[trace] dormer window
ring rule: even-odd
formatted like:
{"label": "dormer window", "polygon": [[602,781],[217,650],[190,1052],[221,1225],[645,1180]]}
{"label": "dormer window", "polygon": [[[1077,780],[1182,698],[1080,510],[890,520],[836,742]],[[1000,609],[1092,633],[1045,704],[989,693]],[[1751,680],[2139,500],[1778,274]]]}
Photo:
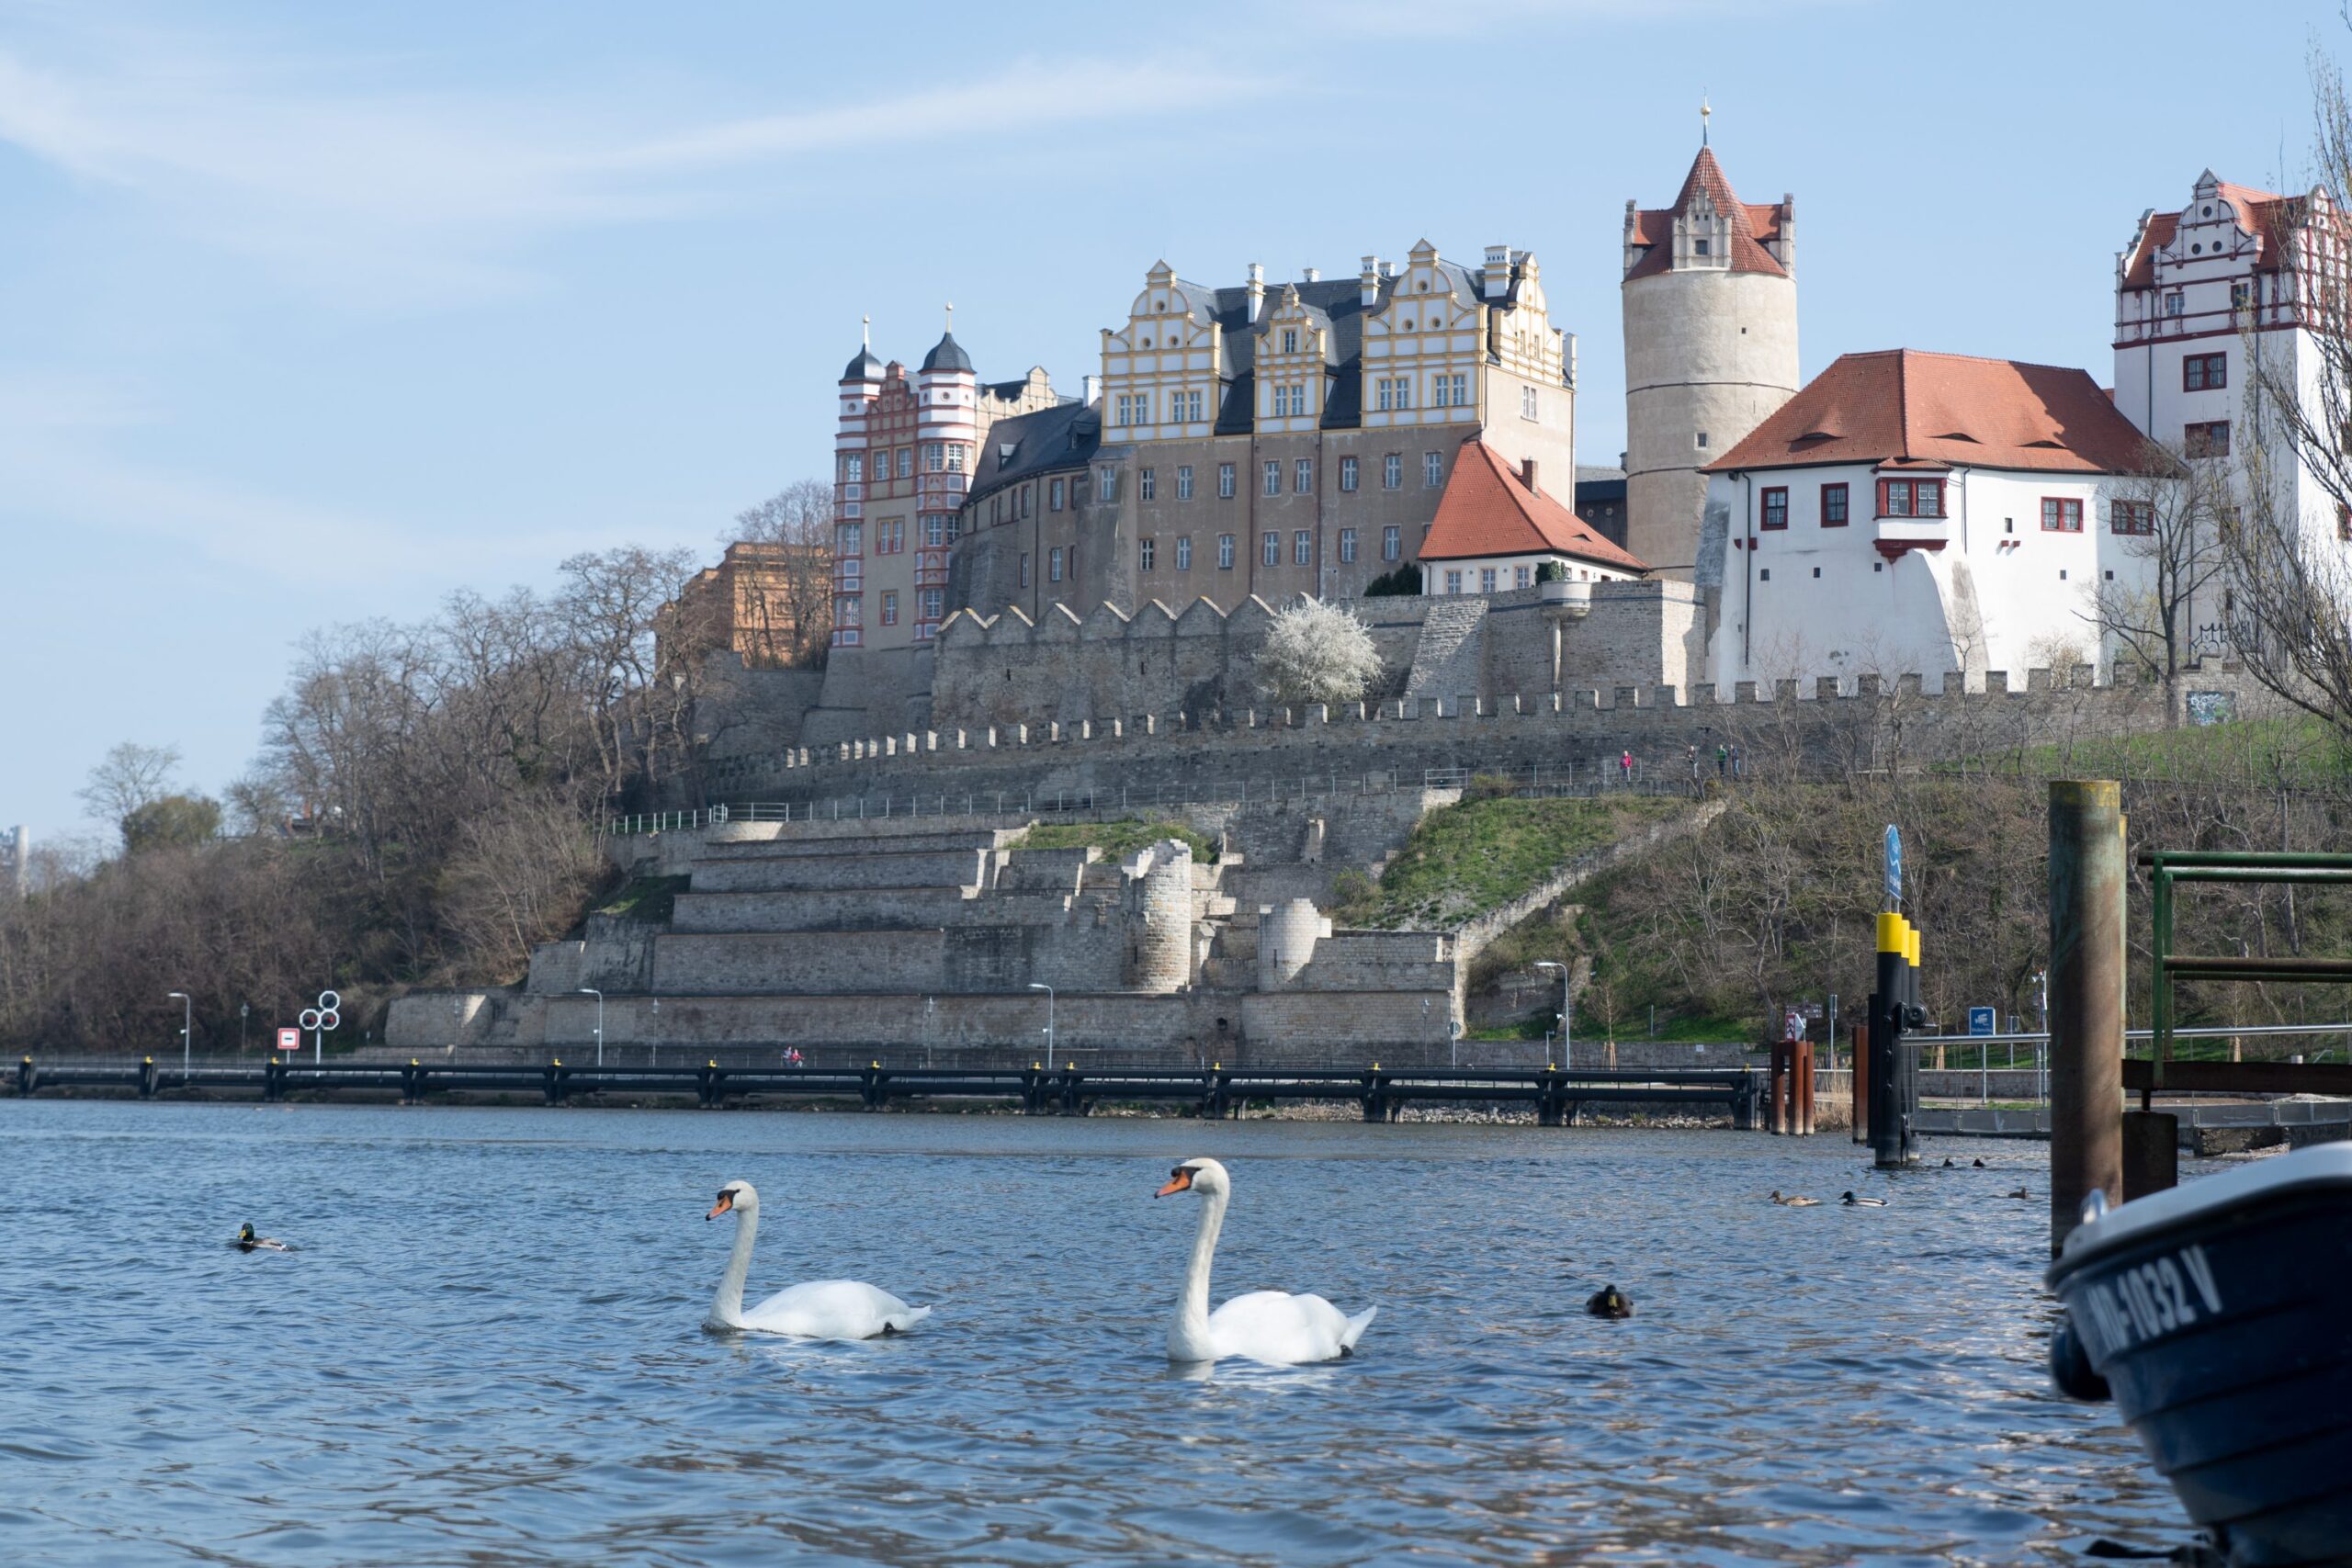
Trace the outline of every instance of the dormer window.
{"label": "dormer window", "polygon": [[1694,240],[1694,254],[1702,257],[1711,254],[1711,241],[1703,236]]}
{"label": "dormer window", "polygon": [[1295,330],[1285,330],[1282,335],[1282,351],[1286,354],[1297,353],[1297,333]]}

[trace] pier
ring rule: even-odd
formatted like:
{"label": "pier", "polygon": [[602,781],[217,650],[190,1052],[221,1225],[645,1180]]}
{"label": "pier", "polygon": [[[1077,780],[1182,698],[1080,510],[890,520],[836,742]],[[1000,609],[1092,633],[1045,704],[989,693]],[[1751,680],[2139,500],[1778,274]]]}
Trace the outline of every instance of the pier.
{"label": "pier", "polygon": [[845,1102],[870,1112],[924,1102],[975,1100],[1016,1103],[1028,1114],[1083,1115],[1101,1103],[1159,1102],[1194,1109],[1203,1118],[1231,1118],[1251,1102],[1353,1100],[1366,1122],[1394,1122],[1410,1104],[1532,1104],[1540,1126],[1572,1126],[1585,1106],[1630,1105],[1727,1111],[1735,1129],[1755,1130],[1766,1095],[1765,1073],[1754,1068],[1629,1069],[1537,1067],[1225,1066],[1182,1068],[1035,1064],[1026,1067],[836,1066],[771,1065],[592,1066],[551,1059],[544,1064],[347,1061],[306,1064],[276,1058],[187,1066],[147,1059],[134,1063],[25,1058],[17,1063],[8,1086],[18,1098],[74,1089],[123,1090],[146,1100],[168,1093],[251,1095],[264,1101],[364,1092],[420,1104],[437,1095],[521,1095],[550,1106],[612,1094],[689,1098],[705,1108],[752,1100]]}

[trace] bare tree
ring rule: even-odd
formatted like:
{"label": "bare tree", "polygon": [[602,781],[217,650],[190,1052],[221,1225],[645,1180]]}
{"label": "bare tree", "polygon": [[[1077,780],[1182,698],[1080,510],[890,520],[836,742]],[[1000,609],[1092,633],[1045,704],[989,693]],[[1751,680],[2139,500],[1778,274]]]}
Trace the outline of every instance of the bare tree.
{"label": "bare tree", "polygon": [[823,666],[831,634],[833,591],[833,491],[821,479],[805,478],[735,517],[736,535],[729,558],[738,563],[739,580],[733,586],[737,616],[751,646],[743,651],[754,668],[818,668]]}
{"label": "bare tree", "polygon": [[1263,693],[1274,703],[1299,705],[1348,703],[1359,700],[1381,675],[1384,665],[1366,625],[1348,609],[1309,598],[1303,598],[1274,615],[1264,643],[1255,656],[1256,670]]}
{"label": "bare tree", "polygon": [[133,812],[172,793],[172,777],[183,757],[176,746],[150,747],[128,741],[117,745],[90,773],[85,785],[75,794],[96,819],[118,826]]}
{"label": "bare tree", "polygon": [[2221,524],[2228,501],[2229,473],[2224,464],[2211,458],[2189,459],[2175,447],[2150,442],[2136,470],[2118,477],[2107,489],[2108,524],[2122,564],[2112,579],[2091,584],[2083,615],[2113,661],[2161,679],[2169,694],[2194,657],[2199,613],[2214,613],[2229,565]]}

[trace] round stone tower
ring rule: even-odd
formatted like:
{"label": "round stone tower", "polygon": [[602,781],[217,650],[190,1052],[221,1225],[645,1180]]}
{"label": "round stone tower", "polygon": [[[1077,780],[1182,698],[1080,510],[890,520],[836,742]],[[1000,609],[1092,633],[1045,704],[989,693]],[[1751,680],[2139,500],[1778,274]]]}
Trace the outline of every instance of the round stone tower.
{"label": "round stone tower", "polygon": [[1689,580],[1698,560],[1707,479],[1702,468],[1721,457],[1799,389],[1792,195],[1770,207],[1740,202],[1708,146],[1702,145],[1672,206],[1661,210],[1626,205],[1622,295],[1627,393],[1627,547],[1664,576]]}
{"label": "round stone tower", "polygon": [[1188,844],[1169,839],[1148,846],[1125,865],[1131,875],[1140,878],[1140,917],[1132,952],[1131,987],[1141,991],[1169,995],[1182,989],[1192,980],[1193,877],[1193,860]]}
{"label": "round stone tower", "polygon": [[1329,934],[1330,924],[1309,898],[1293,897],[1283,904],[1261,909],[1258,953],[1260,990],[1268,991],[1282,989],[1292,984],[1312,959],[1319,938]]}

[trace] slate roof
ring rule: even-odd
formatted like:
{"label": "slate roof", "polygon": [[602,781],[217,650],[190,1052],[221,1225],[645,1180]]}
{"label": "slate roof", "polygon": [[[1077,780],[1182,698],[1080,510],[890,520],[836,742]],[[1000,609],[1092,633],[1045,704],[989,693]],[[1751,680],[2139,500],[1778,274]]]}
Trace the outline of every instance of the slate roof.
{"label": "slate roof", "polygon": [[968,373],[974,372],[974,366],[968,355],[956,341],[950,331],[931,349],[920,367],[922,372],[941,371]]}
{"label": "slate roof", "polygon": [[1042,410],[995,421],[982,445],[966,504],[997,490],[1048,471],[1082,468],[1091,462],[1101,440],[1101,415],[1099,408],[1070,400]]}
{"label": "slate roof", "polygon": [[884,365],[868,346],[862,348],[860,355],[849,362],[841,378],[844,381],[867,381],[883,379]]}
{"label": "slate roof", "polygon": [[1689,212],[1702,189],[1714,207],[1728,217],[1732,248],[1730,270],[1785,276],[1788,272],[1762,242],[1778,239],[1785,208],[1780,204],[1756,206],[1740,201],[1709,147],[1702,145],[1673,204],[1665,209],[1638,209],[1630,243],[1646,249],[1625,276],[1630,280],[1669,272],[1672,262],[1671,234],[1674,219]]}
{"label": "slate roof", "polygon": [[1647,565],[1602,536],[1554,498],[1523,483],[1518,470],[1495,450],[1472,436],[1462,442],[1433,521],[1419,554],[1425,561],[1557,553],[1618,570],[1645,573]]}
{"label": "slate roof", "polygon": [[1909,350],[1843,355],[1721,457],[1704,467],[1708,472],[1847,463],[1936,469],[1960,467],[2086,473],[2132,472],[2147,462],[2148,443],[2089,375],[2080,369]]}

